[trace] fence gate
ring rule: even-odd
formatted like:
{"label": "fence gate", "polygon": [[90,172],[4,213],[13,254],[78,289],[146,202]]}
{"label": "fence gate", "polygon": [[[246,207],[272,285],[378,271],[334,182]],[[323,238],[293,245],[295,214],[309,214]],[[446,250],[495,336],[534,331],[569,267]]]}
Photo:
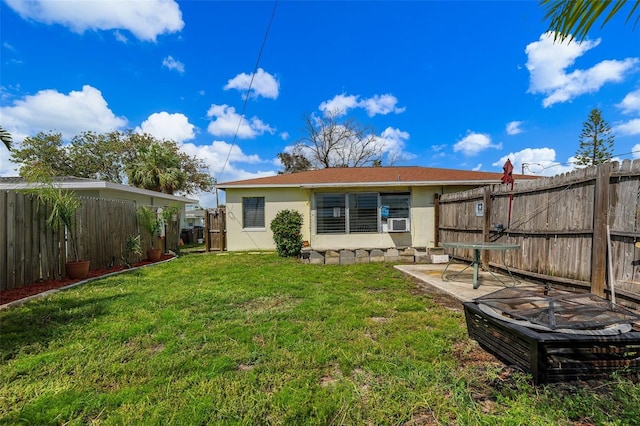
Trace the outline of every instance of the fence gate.
{"label": "fence gate", "polygon": [[217,208],[215,209],[207,209],[205,216],[205,248],[206,252],[215,251],[226,251],[226,212],[224,208]]}

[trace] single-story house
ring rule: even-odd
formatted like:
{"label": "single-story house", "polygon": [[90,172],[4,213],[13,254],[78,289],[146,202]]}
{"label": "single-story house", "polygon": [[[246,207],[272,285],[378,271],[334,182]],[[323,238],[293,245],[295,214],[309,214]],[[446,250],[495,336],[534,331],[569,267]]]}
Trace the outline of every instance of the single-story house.
{"label": "single-story house", "polygon": [[420,247],[434,247],[434,202],[436,194],[450,193],[501,182],[502,173],[497,173],[421,167],[363,167],[359,168],[330,168],[222,183],[217,184],[217,188],[226,191],[227,250],[231,251],[275,249],[275,245],[270,227],[271,222],[280,210],[291,209],[300,212],[304,216],[303,238],[315,250],[331,250],[367,248]]}
{"label": "single-story house", "polygon": [[186,224],[185,228],[203,227],[205,223],[205,215],[206,211],[197,204],[189,204],[185,206],[186,210],[185,221],[186,219]]}
{"label": "single-story house", "polygon": [[[186,227],[186,222],[185,205],[199,202],[194,199],[138,188],[116,183],[99,180],[67,176],[65,177],[54,178],[52,183],[57,187],[62,189],[74,191],[78,197],[88,197],[115,200],[133,201],[138,206],[152,206],[156,207],[177,206],[180,212],[179,216],[181,220],[180,228]],[[30,183],[21,177],[0,177],[0,190],[22,190],[37,187],[38,184]]]}

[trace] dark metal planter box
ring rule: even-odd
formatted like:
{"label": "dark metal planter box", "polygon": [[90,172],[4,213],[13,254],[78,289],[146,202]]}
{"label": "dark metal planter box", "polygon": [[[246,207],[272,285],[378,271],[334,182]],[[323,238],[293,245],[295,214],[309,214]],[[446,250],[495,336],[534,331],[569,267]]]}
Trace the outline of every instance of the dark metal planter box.
{"label": "dark metal planter box", "polygon": [[519,325],[500,320],[486,314],[479,309],[476,302],[463,302],[469,336],[477,341],[481,347],[506,364],[515,365],[532,374],[535,383],[539,383],[598,378],[605,377],[616,371],[622,374],[636,374],[640,372],[640,332],[635,331],[609,336],[578,335],[552,332],[541,332]]}

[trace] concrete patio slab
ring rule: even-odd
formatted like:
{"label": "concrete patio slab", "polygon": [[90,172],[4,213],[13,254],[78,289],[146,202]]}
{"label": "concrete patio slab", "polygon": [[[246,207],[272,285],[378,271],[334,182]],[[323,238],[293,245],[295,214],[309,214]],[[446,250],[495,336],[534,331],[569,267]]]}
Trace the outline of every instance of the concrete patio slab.
{"label": "concrete patio slab", "polygon": [[513,278],[506,274],[493,273],[483,270],[479,270],[479,288],[473,289],[473,268],[468,268],[462,272],[466,265],[461,263],[451,263],[446,271],[445,276],[449,277],[454,274],[459,273],[456,277],[449,280],[444,280],[442,274],[448,264],[403,264],[395,265],[395,268],[444,292],[463,302],[469,301],[473,301],[474,299],[513,285],[523,286],[536,285],[532,283],[528,283],[516,278],[514,284]]}

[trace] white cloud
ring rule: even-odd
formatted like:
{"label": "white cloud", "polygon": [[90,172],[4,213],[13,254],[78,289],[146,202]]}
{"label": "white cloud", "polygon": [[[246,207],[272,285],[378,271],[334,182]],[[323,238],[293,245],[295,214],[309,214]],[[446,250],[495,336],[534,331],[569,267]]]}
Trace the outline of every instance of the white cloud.
{"label": "white cloud", "polygon": [[640,134],[640,119],[633,119],[629,121],[615,126],[611,129],[616,133],[623,135],[636,135]]}
{"label": "white cloud", "polygon": [[349,95],[341,94],[336,96],[332,99],[327,101],[322,102],[319,106],[319,110],[323,112],[325,116],[329,115],[334,113],[340,116],[346,115],[349,110],[358,107],[358,97],[354,95]]}
{"label": "white cloud", "polygon": [[181,150],[190,155],[201,159],[207,163],[212,174],[218,179],[223,165],[227,163],[224,168],[224,174],[228,173],[232,164],[237,163],[256,164],[264,162],[257,154],[249,155],[245,154],[237,144],[232,144],[222,141],[214,141],[208,145],[196,145],[192,143],[182,143]]}
{"label": "white cloud", "polygon": [[122,43],[126,43],[128,42],[128,38],[122,32],[118,30],[115,30],[114,32],[114,36],[116,40]]}
{"label": "white cloud", "polygon": [[274,134],[276,130],[256,117],[250,119],[242,118],[242,121],[240,115],[236,113],[235,108],[225,104],[221,105],[212,104],[206,116],[214,119],[208,126],[208,132],[213,135],[218,137],[227,136],[234,136],[237,131],[238,138],[254,138],[265,133]]}
{"label": "white cloud", "polygon": [[[276,175],[278,169],[254,172],[249,172],[238,166],[238,163],[253,164],[266,163],[256,155],[248,155],[242,152],[241,148],[237,145],[232,145],[223,141],[214,141],[208,145],[195,145],[191,143],[182,144],[181,150],[190,156],[203,160],[208,166],[211,174],[219,183],[261,177]],[[199,200],[201,206],[207,208],[216,207],[216,192],[208,193],[203,192],[189,196]],[[219,191],[217,196],[221,198],[217,201],[221,204],[225,204],[225,195],[224,191]]]}
{"label": "white cloud", "polygon": [[509,123],[508,123],[506,127],[506,131],[508,135],[516,135],[523,132],[521,127],[523,123],[523,121],[513,121]]}
{"label": "white cloud", "polygon": [[363,99],[359,104],[359,106],[365,109],[370,117],[380,114],[381,115],[385,115],[393,112],[397,114],[404,112],[406,108],[400,108],[396,107],[398,101],[396,97],[389,94],[377,95],[371,98]]}
{"label": "white cloud", "polygon": [[18,170],[17,172],[18,165],[10,161],[11,156],[9,151],[3,146],[5,145],[0,145],[0,177],[13,176],[18,176]]}
{"label": "white cloud", "polygon": [[14,140],[21,142],[24,137],[35,134],[41,131],[46,132],[52,131],[61,133],[64,139],[68,139],[84,131],[107,132],[120,129],[128,123],[124,117],[116,117],[110,109],[100,90],[86,84],[81,91],[71,91],[68,95],[52,90],[42,90],[21,100],[14,101],[13,106],[0,107],[0,115],[3,121],[2,125],[14,136]]}
{"label": "white cloud", "polygon": [[522,173],[522,165],[524,164],[525,175],[551,176],[571,171],[575,168],[573,164],[576,158],[571,157],[567,160],[567,164],[562,164],[556,161],[556,153],[554,149],[550,148],[527,148],[520,151],[503,156],[497,161],[491,164],[501,170],[507,159],[511,160],[514,167],[514,174],[517,181],[517,175]]}
{"label": "white cloud", "polygon": [[640,158],[640,144],[637,144],[632,147],[632,154],[634,159],[636,159]]}
{"label": "white cloud", "polygon": [[480,171],[482,168],[482,163],[479,163],[476,167],[472,168],[472,171]]}
{"label": "white cloud", "polygon": [[491,148],[496,149],[501,149],[503,144],[493,144],[489,135],[468,131],[466,136],[454,144],[453,151],[456,152],[461,151],[466,156],[474,156],[487,149]]}
{"label": "white cloud", "polygon": [[290,134],[287,132],[285,131],[280,133],[280,138],[284,141],[288,140],[290,138]]}
{"label": "white cloud", "polygon": [[628,114],[640,113],[640,89],[635,91],[627,94],[623,100],[615,106],[621,109],[623,113]]}
{"label": "white cloud", "polygon": [[586,70],[575,70],[567,74],[567,68],[574,64],[575,60],[600,44],[600,38],[594,41],[586,40],[579,44],[575,42],[553,44],[553,34],[546,33],[541,35],[539,40],[528,45],[525,50],[528,57],[526,66],[530,73],[530,84],[527,93],[544,94],[543,106],[548,107],[556,103],[571,101],[582,94],[596,92],[605,84],[609,82],[619,82],[623,80],[626,73],[634,68],[639,62],[638,58],[627,58],[621,61],[615,60],[605,60]]}
{"label": "white cloud", "polygon": [[439,158],[443,158],[447,155],[444,150],[446,149],[448,145],[446,144],[441,144],[439,145],[432,145],[431,147],[431,151],[432,149],[433,153],[431,157],[434,159]]}
{"label": "white cloud", "polygon": [[416,157],[414,154],[404,151],[406,144],[410,137],[409,133],[395,128],[387,127],[381,134],[378,139],[378,143],[380,144],[381,151],[386,155],[387,159],[386,164],[392,164],[398,161],[407,161]]}
{"label": "white cloud", "polygon": [[229,80],[227,84],[224,86],[224,90],[236,89],[244,93],[251,87],[251,96],[255,98],[259,96],[272,99],[277,99],[279,95],[279,83],[276,78],[261,68],[259,68],[251,82],[252,76],[251,74],[242,73]]}
{"label": "white cloud", "polygon": [[120,1],[116,2],[105,0],[79,1],[22,0],[6,0],[6,4],[19,14],[24,19],[31,20],[47,24],[59,24],[67,27],[78,34],[88,30],[128,30],[140,40],[155,41],[158,35],[180,31],[184,26],[181,12],[177,3],[173,0]]}
{"label": "white cloud", "polygon": [[165,67],[170,70],[174,70],[182,74],[185,72],[185,67],[183,63],[174,59],[172,56],[166,56],[168,57],[164,58],[162,63],[163,67]]}
{"label": "white cloud", "polygon": [[360,100],[358,95],[352,95],[340,94],[329,100],[323,102],[319,105],[319,109],[326,116],[332,113],[336,113],[339,117],[347,114],[350,109],[361,108],[365,110],[370,117],[377,115],[386,115],[390,113],[400,114],[405,111],[404,107],[401,108],[396,106],[398,102],[397,98],[391,94],[375,95],[373,97]]}
{"label": "white cloud", "polygon": [[141,125],[134,130],[138,133],[147,133],[159,139],[173,140],[179,143],[195,138],[194,125],[190,123],[185,115],[178,113],[171,114],[164,112],[151,114]]}

